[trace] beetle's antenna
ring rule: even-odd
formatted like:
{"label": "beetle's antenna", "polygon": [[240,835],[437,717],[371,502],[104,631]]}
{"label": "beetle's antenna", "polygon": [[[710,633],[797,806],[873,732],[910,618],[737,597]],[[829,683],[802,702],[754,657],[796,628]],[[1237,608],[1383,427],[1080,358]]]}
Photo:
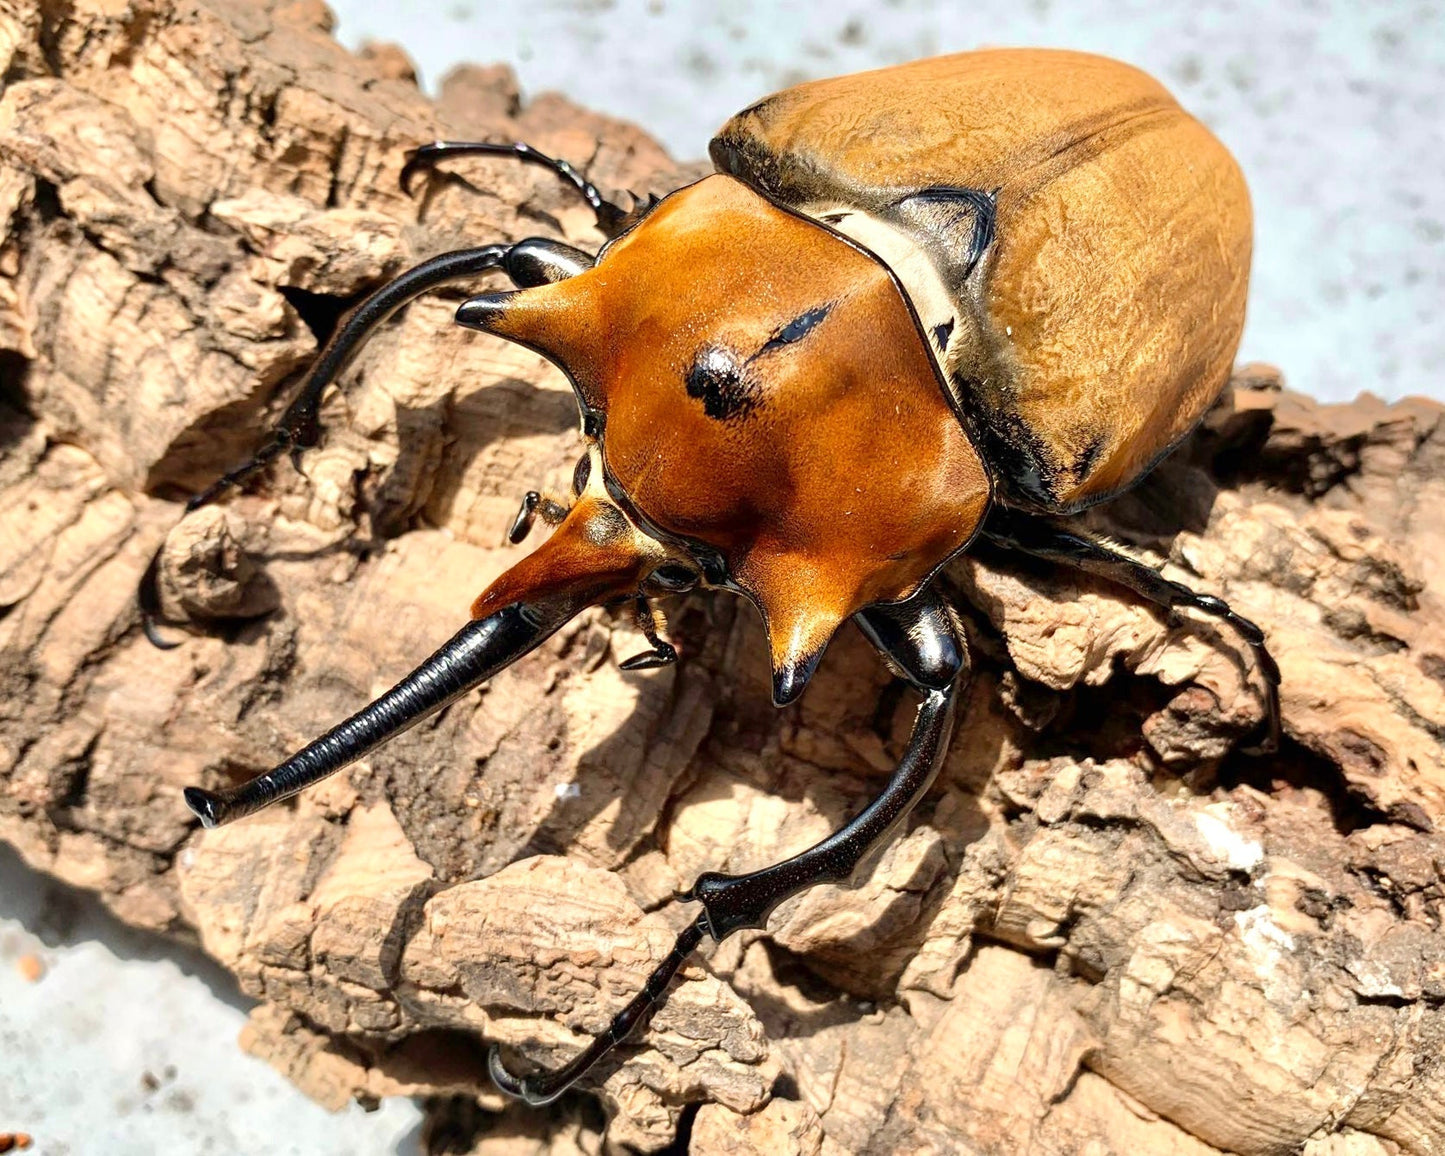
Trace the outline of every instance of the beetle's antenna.
{"label": "beetle's antenna", "polygon": [[567,161],[551,157],[522,142],[483,142],[437,141],[419,147],[409,152],[400,176],[400,183],[404,192],[410,195],[413,178],[420,172],[431,171],[442,158],[482,155],[507,156],[549,169],[573,187],[593,210],[599,230],[609,237],[617,236],[630,213],[607,199]]}
{"label": "beetle's antenna", "polygon": [[524,496],[519,509],[507,532],[506,538],[509,543],[515,545],[525,540],[530,533],[539,515],[545,523],[554,526],[560,524],[568,514],[569,508],[537,491],[528,491]]}

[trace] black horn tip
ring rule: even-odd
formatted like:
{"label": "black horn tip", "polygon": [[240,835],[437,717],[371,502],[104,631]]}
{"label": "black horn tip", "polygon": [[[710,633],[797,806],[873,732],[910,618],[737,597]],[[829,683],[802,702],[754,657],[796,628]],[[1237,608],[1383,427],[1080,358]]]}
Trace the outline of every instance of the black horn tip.
{"label": "black horn tip", "polygon": [[206,829],[212,829],[227,821],[229,808],[224,799],[218,794],[195,787],[187,787],[183,793],[184,801],[191,811],[199,818]]}
{"label": "black horn tip", "polygon": [[507,299],[511,294],[506,291],[475,296],[463,302],[456,311],[455,319],[458,324],[485,332],[506,313]]}
{"label": "black horn tip", "polygon": [[821,650],[813,654],[807,655],[787,663],[774,671],[772,694],[774,705],[778,707],[786,706],[794,702],[803,693],[817,668],[822,656]]}

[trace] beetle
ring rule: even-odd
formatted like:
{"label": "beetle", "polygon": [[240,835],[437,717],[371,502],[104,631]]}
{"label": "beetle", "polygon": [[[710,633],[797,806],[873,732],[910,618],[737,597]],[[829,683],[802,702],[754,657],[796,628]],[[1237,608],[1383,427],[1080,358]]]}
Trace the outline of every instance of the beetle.
{"label": "beetle", "polygon": [[631,669],[676,661],[648,611],[651,596],[697,587],[735,592],[758,607],[767,630],[776,706],[799,697],[836,629],[850,618],[921,699],[905,755],[881,794],[834,835],[782,863],[740,876],[706,872],[680,898],[702,908],[634,1000],[573,1060],[553,1073],[517,1078],[492,1048],[488,1067],[501,1090],[537,1105],[554,1099],[654,1013],[677,971],[703,939],[764,926],[778,903],[820,882],[845,882],[931,787],[950,739],[955,701],[969,668],[964,636],[936,576],[977,538],[1107,578],[1164,609],[1195,609],[1231,624],[1253,650],[1264,685],[1267,748],[1279,738],[1278,669],[1253,621],[1056,521],[1133,486],[1194,427],[1226,383],[1242,329],[1251,246],[1251,212],[1243,176],[1225,148],[1142,71],[1101,57],[1055,50],[987,50],[797,86],[760,101],[730,119],[710,145],[716,173],[629,211],[606,199],[573,167],[521,144],[437,141],[408,155],[403,188],[445,159],[497,154],[548,167],[586,198],[607,241],[597,256],[544,237],[448,253],[425,262],[377,290],[338,325],[267,445],[188,503],[209,502],[277,457],[318,443],[320,398],[367,336],[410,299],[439,286],[500,270],[517,287],[466,299],[455,320],[538,351],[563,370],[577,395],[585,444],[568,506],[529,492],[509,535],[520,542],[539,515],[556,526],[548,539],[476,597],[467,625],[395,687],[272,770],[230,790],[186,789],[185,799],[207,828],[242,817],[332,774],[516,661],[589,605],[634,603],[651,649],[622,664]]}

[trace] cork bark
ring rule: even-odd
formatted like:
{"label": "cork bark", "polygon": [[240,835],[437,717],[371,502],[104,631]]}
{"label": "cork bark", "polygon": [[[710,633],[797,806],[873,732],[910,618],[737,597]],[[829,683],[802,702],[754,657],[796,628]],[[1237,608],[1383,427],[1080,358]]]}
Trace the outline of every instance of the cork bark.
{"label": "cork bark", "polygon": [[[660,1150],[681,1134],[693,1153],[1437,1153],[1445,1150],[1445,841],[1435,832],[1445,813],[1445,412],[1429,401],[1318,406],[1264,367],[1245,367],[1196,435],[1136,490],[1083,522],[1263,625],[1283,672],[1284,745],[1269,757],[1246,754],[1261,716],[1261,683],[1237,635],[1203,618],[1164,616],[1104,582],[980,548],[948,572],[974,659],[945,771],[905,832],[848,887],[820,887],[779,909],[767,934],[747,933],[698,954],[645,1034],[572,1096],[542,1113],[504,1104],[485,1077],[485,1046],[501,1042],[515,1065],[561,1063],[629,999],[694,910],[673,897],[702,869],[745,870],[784,858],[835,828],[878,790],[902,750],[915,704],[848,627],[799,705],[769,707],[765,639],[750,607],[718,595],[666,606],[680,666],[628,674],[617,663],[644,647],[627,618],[594,610],[478,692],[297,801],[203,834],[180,800],[186,784],[227,785],[266,769],[394,681],[458,628],[474,595],[525,551],[501,539],[524,489],[564,489],[579,445],[571,390],[538,356],[450,325],[455,298],[420,299],[375,337],[325,404],[326,443],[218,506],[182,519],[180,501],[257,446],[316,347],[346,306],[411,263],[447,249],[537,234],[598,246],[589,211],[546,172],[477,160],[405,197],[396,182],[407,147],[439,137],[523,140],[575,162],[606,190],[664,193],[690,177],[639,131],[545,95],[524,106],[506,69],[462,69],[428,102],[395,49],[350,55],[329,39],[322,5],[194,0],[7,2],[0,9],[0,834],[37,867],[95,892],[127,923],[200,941],[257,1002],[242,1041],[326,1104],[398,1094],[431,1097],[431,1150],[496,1154]],[[155,556],[170,651],[143,638],[134,592]]]}

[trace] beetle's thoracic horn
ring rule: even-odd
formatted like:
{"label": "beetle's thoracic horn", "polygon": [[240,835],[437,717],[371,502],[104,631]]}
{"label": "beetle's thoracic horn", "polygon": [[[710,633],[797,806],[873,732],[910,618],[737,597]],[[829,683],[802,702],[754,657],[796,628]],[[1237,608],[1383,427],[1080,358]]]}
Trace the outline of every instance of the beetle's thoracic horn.
{"label": "beetle's thoracic horn", "polygon": [[232,821],[296,793],[338,771],[450,703],[537,647],[584,607],[634,594],[646,573],[664,557],[660,546],[637,531],[613,504],[585,495],[543,545],[496,580],[473,606],[474,619],[426,661],[385,694],[271,770],[235,788],[217,793],[194,787],[185,790],[185,801],[208,828]]}
{"label": "beetle's thoracic horn", "polygon": [[600,326],[593,269],[583,269],[575,275],[555,282],[521,289],[484,293],[466,300],[456,309],[455,320],[465,327],[502,337],[536,350],[563,368],[582,392],[584,403],[591,408],[602,404],[602,395],[593,379],[599,354],[598,335],[606,330]]}

